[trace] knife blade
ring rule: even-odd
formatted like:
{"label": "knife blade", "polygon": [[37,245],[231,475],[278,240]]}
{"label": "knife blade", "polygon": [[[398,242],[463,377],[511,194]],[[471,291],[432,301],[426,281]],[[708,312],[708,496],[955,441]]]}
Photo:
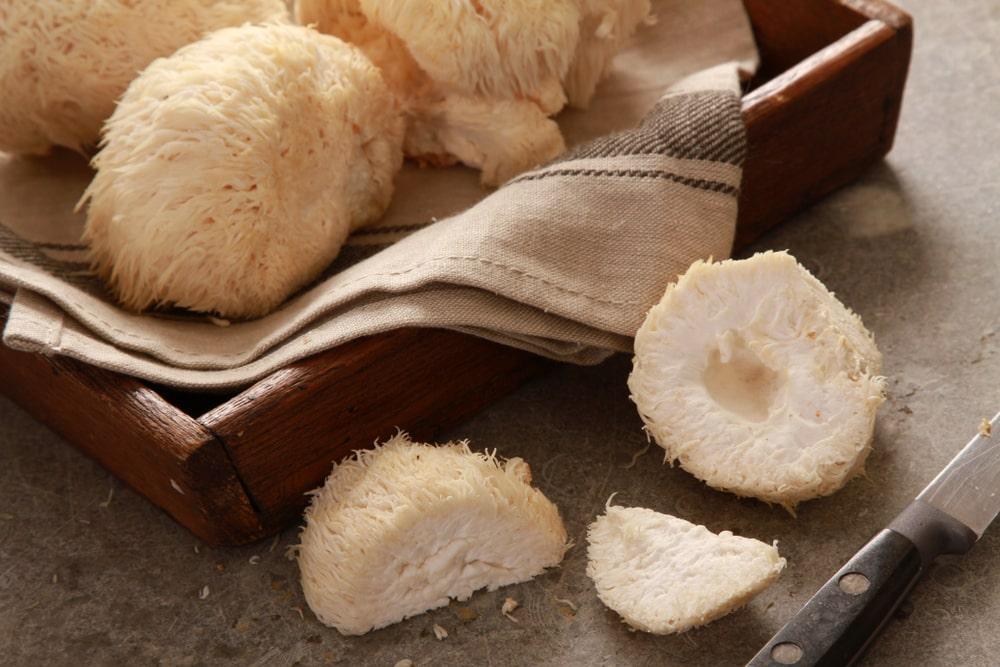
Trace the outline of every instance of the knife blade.
{"label": "knife blade", "polygon": [[940,554],[964,554],[972,547],[1000,512],[1000,432],[990,434],[1000,423],[999,412],[951,461],[897,517],[854,555],[750,661],[748,667],[791,665],[798,667],[851,665],[859,658],[921,576]]}

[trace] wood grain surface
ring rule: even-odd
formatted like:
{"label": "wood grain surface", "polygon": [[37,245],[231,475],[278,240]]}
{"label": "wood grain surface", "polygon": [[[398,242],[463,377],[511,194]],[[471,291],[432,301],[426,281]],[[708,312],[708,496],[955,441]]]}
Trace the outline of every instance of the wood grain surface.
{"label": "wood grain surface", "polygon": [[[242,486],[221,443],[208,430],[170,404],[138,380],[90,366],[65,357],[51,357],[14,351],[0,344],[0,389],[35,417],[103,465],[209,544],[232,544],[252,540],[263,535],[263,527]],[[6,318],[7,306],[0,303],[0,319]]]}
{"label": "wood grain surface", "polygon": [[744,246],[787,217],[856,178],[890,150],[895,133],[909,61],[913,33],[908,23],[897,29],[879,20],[869,20],[831,45],[811,55],[797,65],[747,94],[743,100],[743,114],[748,130],[749,151],[742,183],[736,245]]}
{"label": "wood grain surface", "polygon": [[241,476],[269,526],[279,527],[298,516],[306,501],[305,492],[316,487],[329,471],[333,462],[404,427],[417,439],[427,439],[507,392],[549,363],[534,355],[473,337],[445,330],[405,329],[363,339],[292,365],[259,382],[235,398],[202,416],[198,421],[218,436],[227,446]]}

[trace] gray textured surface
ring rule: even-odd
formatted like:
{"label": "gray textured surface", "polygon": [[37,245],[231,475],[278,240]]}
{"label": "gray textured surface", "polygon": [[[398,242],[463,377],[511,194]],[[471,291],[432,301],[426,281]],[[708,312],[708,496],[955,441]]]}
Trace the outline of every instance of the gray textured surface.
{"label": "gray textured surface", "polygon": [[[1000,409],[1000,271],[996,266],[1000,240],[1000,72],[996,58],[1000,37],[1000,6],[995,2],[909,0],[917,24],[917,46],[897,145],[886,164],[765,239],[763,246],[790,249],[865,319],[885,355],[892,395],[881,412],[869,473],[832,497],[804,504],[796,520],[776,508],[711,491],[679,469],[666,468],[653,451],[629,471],[621,468],[644,443],[638,418],[625,393],[628,360],[618,358],[598,368],[565,368],[532,383],[452,433],[532,463],[538,485],[560,506],[571,534],[582,546],[585,527],[615,490],[621,503],[649,506],[710,526],[778,542],[790,564],[779,582],[744,609],[706,628],[676,638],[631,633],[597,601],[585,575],[583,546],[572,549],[562,567],[528,584],[488,593],[360,638],[343,638],[311,617],[299,591],[296,566],[282,556],[296,532],[287,531],[272,550],[270,542],[233,550],[207,550],[161,513],[11,404],[0,402],[0,664],[131,664],[390,665],[407,656],[418,665],[586,665],[737,664],[749,657],[828,576],[908,501],[971,435],[979,419]],[[966,558],[941,559],[865,661],[870,665],[992,665],[1000,652],[1000,531],[992,530]],[[518,625],[501,617],[498,609],[508,594],[521,602]],[[449,629],[450,637],[439,643],[430,632],[436,622]],[[554,601],[565,597],[580,606],[575,615]]]}

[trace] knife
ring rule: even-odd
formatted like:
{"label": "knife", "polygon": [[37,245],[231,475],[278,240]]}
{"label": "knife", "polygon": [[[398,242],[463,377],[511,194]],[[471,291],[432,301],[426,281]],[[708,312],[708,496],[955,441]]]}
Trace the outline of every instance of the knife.
{"label": "knife", "polygon": [[1000,511],[1000,431],[991,436],[991,431],[1000,425],[998,413],[954,458],[915,499],[911,504],[849,560],[757,654],[747,667],[794,665],[798,667],[851,665],[858,659],[935,558],[943,554],[964,554],[973,546]]}

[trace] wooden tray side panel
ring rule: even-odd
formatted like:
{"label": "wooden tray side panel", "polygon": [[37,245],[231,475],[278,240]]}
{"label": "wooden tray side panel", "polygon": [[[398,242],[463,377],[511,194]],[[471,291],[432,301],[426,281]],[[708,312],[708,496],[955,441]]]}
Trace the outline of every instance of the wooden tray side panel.
{"label": "wooden tray side panel", "polygon": [[743,113],[748,129],[749,152],[743,175],[736,246],[745,246],[777,223],[852,180],[890,151],[898,119],[911,51],[912,31],[907,22],[897,29],[879,20],[871,20],[845,37],[744,97]]}
{"label": "wooden tray side panel", "polygon": [[262,537],[264,531],[220,443],[197,422],[177,411],[139,381],[60,357],[54,358],[18,352],[0,344],[0,389],[36,418],[96,460],[210,545],[236,544]]}
{"label": "wooden tray side panel", "polygon": [[907,28],[911,22],[909,15],[885,0],[742,0],[755,35],[762,66],[756,79],[765,81],[793,67],[815,53],[840,39],[870,20],[878,20],[897,30]]}
{"label": "wooden tray side panel", "polygon": [[405,329],[363,339],[293,365],[258,383],[230,402],[202,416],[199,421],[225,443],[267,526],[279,526],[298,516],[306,502],[305,492],[318,486],[330,470],[332,463],[393,433],[396,427],[405,427],[415,438],[428,439],[504,394],[550,363],[532,354],[459,333],[434,329]]}
{"label": "wooden tray side panel", "polygon": [[752,26],[761,61],[761,71],[758,77],[766,80],[791,68],[813,54],[826,47],[860,26],[871,18],[843,2],[820,2],[810,0],[742,0]]}

